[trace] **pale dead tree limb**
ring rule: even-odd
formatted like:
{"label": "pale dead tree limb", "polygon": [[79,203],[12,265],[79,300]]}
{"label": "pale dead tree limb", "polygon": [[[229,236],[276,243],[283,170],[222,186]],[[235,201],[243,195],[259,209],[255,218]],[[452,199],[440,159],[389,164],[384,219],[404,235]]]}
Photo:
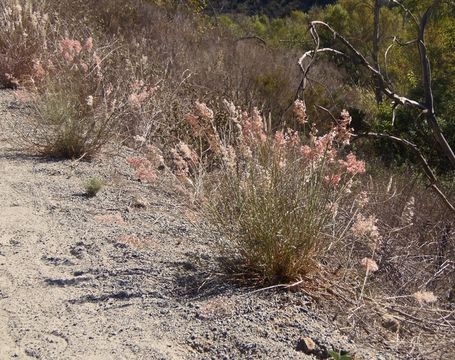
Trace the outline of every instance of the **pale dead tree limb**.
{"label": "pale dead tree limb", "polygon": [[[308,80],[309,80],[308,75],[309,72],[313,63],[316,59],[316,55],[320,53],[330,53],[347,58],[350,58],[346,54],[338,50],[330,48],[320,48],[316,47],[315,49],[306,52],[298,59],[298,64],[303,74],[303,76],[298,89],[296,96],[301,92],[304,94]],[[311,58],[309,62],[306,66],[304,63],[307,58]]]}
{"label": "pale dead tree limb", "polygon": [[[444,155],[449,161],[453,168],[455,168],[455,153],[446,139],[439,125],[434,108],[434,102],[431,81],[431,71],[430,62],[428,58],[424,38],[426,27],[431,16],[435,9],[441,2],[441,0],[433,0],[432,4],[426,10],[420,21],[403,5],[397,1],[392,1],[396,4],[412,17],[418,29],[418,37],[417,41],[420,58],[420,62],[422,73],[422,85],[425,99],[424,103],[400,95],[394,92],[392,85],[386,79],[378,67],[373,65],[343,36],[336,31],[328,24],[322,21],[314,21],[310,22],[310,31],[315,41],[315,49],[304,54],[299,60],[299,65],[302,70],[304,78],[302,85],[306,85],[305,78],[315,60],[318,53],[325,52],[330,52],[338,54],[339,50],[332,51],[319,49],[320,41],[319,42],[318,28],[322,28],[329,31],[333,35],[334,39],[338,39],[343,45],[347,47],[351,54],[350,59],[353,62],[357,60],[363,66],[371,72],[377,84],[385,95],[394,102],[395,106],[401,105],[415,108],[424,112],[426,121],[433,136],[440,153]],[[305,67],[302,66],[303,60],[311,55],[311,62]],[[306,88],[302,86],[303,92]]]}
{"label": "pale dead tree limb", "polygon": [[[313,39],[315,45],[314,49],[306,52],[298,59],[298,64],[303,74],[302,78],[300,82],[293,100],[297,100],[299,97],[305,102],[304,94],[308,83],[309,77],[308,75],[312,65],[316,59],[316,55],[319,53],[330,53],[334,54],[348,58],[348,56],[342,52],[338,50],[330,48],[325,48],[319,49],[320,41],[319,36],[315,30],[311,26],[309,31]],[[292,107],[294,102],[292,102],[285,111],[286,112]],[[307,58],[311,58],[310,59],[309,63],[305,65],[304,63]]]}
{"label": "pale dead tree limb", "polygon": [[[298,63],[305,77],[307,77],[309,71],[311,66],[314,61],[315,57],[314,55],[320,53],[327,52],[325,53],[330,53],[348,58],[349,58],[346,54],[338,50],[330,48],[321,48],[319,49],[311,50],[304,53],[299,59]],[[309,64],[305,66],[304,64],[304,60],[308,58],[308,57],[312,58]]]}
{"label": "pale dead tree limb", "polygon": [[389,53],[396,43],[397,44],[402,47],[407,46],[415,43],[419,40],[416,39],[404,42],[400,41],[397,36],[393,36],[392,41],[392,42],[387,48],[384,54],[384,68],[385,78],[390,85],[390,80],[388,74],[388,57]]}
{"label": "pale dead tree limb", "polygon": [[[381,0],[374,0],[374,17],[373,40],[373,47],[372,52],[373,64],[380,73],[379,56],[379,52],[380,30],[380,20]],[[376,101],[379,105],[383,101],[382,96],[381,84],[379,80],[375,78],[375,93]]]}
{"label": "pale dead tree limb", "polygon": [[356,139],[364,137],[374,138],[379,139],[387,139],[403,145],[405,146],[413,152],[419,160],[424,173],[429,181],[429,187],[431,187],[442,201],[443,201],[447,208],[451,210],[455,215],[455,207],[441,190],[439,187],[439,182],[436,176],[431,168],[428,163],[428,162],[417,145],[405,139],[395,136],[387,134],[381,133],[367,132],[355,135],[354,136]]}
{"label": "pale dead tree limb", "polygon": [[426,113],[425,113],[427,122],[441,150],[447,157],[450,161],[453,167],[455,168],[455,153],[448,143],[440,127],[436,117],[434,106],[434,100],[431,80],[431,68],[429,59],[427,55],[427,51],[425,43],[425,30],[429,20],[434,10],[441,2],[441,0],[434,0],[431,6],[427,10],[422,17],[420,24],[418,38],[418,46],[421,65],[423,89],[425,99]]}
{"label": "pale dead tree limb", "polygon": [[[335,39],[337,39],[351,51],[352,56],[348,58],[352,61],[358,60],[362,66],[368,69],[379,82],[381,86],[383,93],[392,100],[403,106],[411,106],[422,110],[426,110],[425,104],[419,102],[397,94],[393,91],[389,83],[385,79],[382,73],[372,65],[368,61],[345,37],[340,34],[329,25],[327,23],[320,21],[312,21],[310,24],[310,28],[312,28],[313,32],[317,34],[316,27],[322,27],[330,31]],[[307,67],[311,66],[314,61]],[[307,72],[310,70],[307,68]],[[344,52],[343,54],[347,56]]]}
{"label": "pale dead tree limb", "polygon": [[[304,102],[304,94],[306,87],[308,78],[308,74],[313,63],[316,59],[316,55],[320,49],[320,40],[319,35],[314,31],[316,30],[310,27],[309,31],[313,39],[315,46],[314,50],[307,52],[299,59],[298,63],[302,71],[303,76],[296,94],[296,98],[298,98],[300,91]],[[303,61],[307,56],[311,56],[311,60],[306,68],[303,67]]]}
{"label": "pale dead tree limb", "polygon": [[447,141],[437,120],[434,107],[434,100],[432,88],[431,68],[430,61],[428,57],[425,42],[425,31],[429,20],[435,9],[441,4],[442,0],[434,0],[425,12],[420,21],[418,19],[413,13],[397,0],[392,0],[392,2],[400,7],[404,13],[410,15],[416,25],[418,33],[418,37],[416,41],[419,53],[422,77],[422,84],[425,101],[425,109],[423,109],[425,113],[426,121],[440,150],[449,160],[453,168],[455,168],[455,153]]}
{"label": "pale dead tree limb", "polygon": [[389,83],[385,79],[383,75],[380,71],[370,64],[368,60],[343,36],[326,23],[321,21],[312,21],[310,25],[314,30],[317,34],[316,28],[320,26],[330,31],[336,40],[337,39],[351,51],[354,57],[350,57],[350,61],[358,60],[362,66],[366,67],[373,75],[380,82],[383,93],[392,100],[404,106],[411,106],[422,110],[426,110],[425,104],[419,102],[397,94],[393,91]]}
{"label": "pale dead tree limb", "polygon": [[391,2],[401,8],[405,14],[410,16],[417,28],[419,28],[419,21],[417,17],[407,8],[400,2],[396,0],[391,0]]}

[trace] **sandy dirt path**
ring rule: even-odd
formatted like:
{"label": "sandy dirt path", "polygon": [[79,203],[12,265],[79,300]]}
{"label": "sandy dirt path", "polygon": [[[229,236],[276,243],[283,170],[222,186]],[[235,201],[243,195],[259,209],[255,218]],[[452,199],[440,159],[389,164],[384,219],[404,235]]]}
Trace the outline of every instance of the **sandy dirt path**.
{"label": "sandy dirt path", "polygon": [[[107,276],[108,272],[122,271],[130,265],[119,269],[113,257],[99,249],[106,237],[102,233],[116,226],[115,219],[122,215],[100,215],[107,218],[103,228],[95,228],[98,224],[88,221],[81,216],[85,209],[79,207],[82,197],[66,191],[62,183],[55,193],[48,185],[65,181],[77,189],[80,184],[59,173],[58,166],[65,168],[69,165],[48,162],[12,151],[3,132],[0,142],[0,359],[32,358],[43,359],[91,359],[182,358],[188,350],[184,351],[161,331],[157,330],[157,319],[150,315],[151,306],[141,306],[140,301],[141,296],[115,287],[115,283]],[[0,109],[0,117],[14,116],[6,108],[15,101],[7,93]],[[123,300],[134,299],[127,304],[115,305],[115,299]],[[122,263],[128,263],[128,255]]]}

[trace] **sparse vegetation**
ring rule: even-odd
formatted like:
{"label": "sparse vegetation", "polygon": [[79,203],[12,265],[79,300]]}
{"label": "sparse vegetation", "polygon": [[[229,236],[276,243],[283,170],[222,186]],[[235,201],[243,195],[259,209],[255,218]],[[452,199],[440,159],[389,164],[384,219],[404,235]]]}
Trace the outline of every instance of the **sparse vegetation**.
{"label": "sparse vegetation", "polygon": [[[161,174],[169,174],[183,186],[220,236],[219,247],[213,245],[213,252],[221,252],[221,264],[232,274],[251,284],[277,286],[298,283],[309,296],[325,300],[339,312],[344,329],[371,328],[388,312],[400,314],[400,325],[392,321],[395,335],[410,338],[416,328],[438,333],[454,327],[454,216],[446,210],[455,199],[453,173],[441,153],[453,147],[455,136],[452,114],[455,103],[450,95],[453,61],[452,52],[453,8],[443,2],[436,17],[429,18],[428,57],[435,73],[434,96],[440,128],[435,131],[419,118],[435,114],[425,102],[415,49],[408,54],[397,32],[407,37],[415,33],[409,13],[424,11],[433,2],[406,2],[396,7],[383,5],[376,55],[365,55],[367,63],[384,70],[383,90],[392,100],[383,99],[374,76],[354,61],[344,61],[347,51],[365,66],[360,54],[371,54],[374,20],[369,1],[341,0],[324,8],[313,8],[307,13],[295,11],[285,18],[211,16],[203,1],[178,2],[142,0],[54,0],[42,1],[5,0],[0,7],[0,83],[3,87],[26,90],[15,94],[28,104],[28,120],[10,124],[24,146],[36,154],[56,158],[92,160],[111,145],[130,147],[125,160],[135,172],[127,177],[148,184],[145,191],[161,181]],[[96,196],[103,186],[103,181],[93,176],[84,185],[87,196]],[[404,97],[394,97],[392,81],[404,96],[412,95],[414,108],[396,106]],[[118,213],[96,216],[98,223],[125,223]],[[431,136],[447,132],[447,147],[441,150]],[[322,29],[307,31],[311,21],[319,18],[331,24]],[[342,58],[329,56],[317,63],[313,52],[329,50]],[[373,145],[360,138],[373,133],[380,141]],[[427,180],[416,173],[417,163],[423,163]],[[138,243],[137,237],[124,235],[124,243]],[[333,352],[332,358],[347,359],[350,355]],[[149,207],[143,204],[136,209],[146,212]],[[393,39],[393,47],[388,47],[385,39]],[[401,5],[410,7],[404,17]],[[443,325],[432,320],[437,313]],[[388,61],[377,60],[387,52]]]}

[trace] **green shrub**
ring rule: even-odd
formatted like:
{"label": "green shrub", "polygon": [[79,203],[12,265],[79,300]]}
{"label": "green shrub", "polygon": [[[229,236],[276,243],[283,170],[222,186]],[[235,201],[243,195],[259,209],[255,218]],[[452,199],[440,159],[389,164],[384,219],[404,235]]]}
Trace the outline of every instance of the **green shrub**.
{"label": "green shrub", "polygon": [[98,192],[102,189],[104,185],[104,181],[101,179],[97,177],[92,177],[86,181],[84,185],[86,194],[88,197],[92,197],[96,196]]}

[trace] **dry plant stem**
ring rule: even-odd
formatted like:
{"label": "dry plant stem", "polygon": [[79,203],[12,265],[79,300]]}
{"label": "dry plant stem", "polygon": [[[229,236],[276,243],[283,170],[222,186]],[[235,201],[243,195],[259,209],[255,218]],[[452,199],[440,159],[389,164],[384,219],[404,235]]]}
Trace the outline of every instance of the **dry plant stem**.
{"label": "dry plant stem", "polygon": [[[370,271],[370,270],[369,266],[367,266],[365,275],[362,286],[359,298],[359,302],[361,301],[363,297],[366,284]],[[373,248],[371,257],[373,260],[375,255],[376,249],[376,243],[374,247],[375,248]]]}
{"label": "dry plant stem", "polygon": [[[379,51],[380,29],[380,21],[381,0],[374,0],[374,21],[373,44],[373,49],[372,54],[374,65],[380,72],[379,61]],[[378,104],[382,102],[382,94],[380,81],[376,78],[375,88],[375,92],[376,100]]]}
{"label": "dry plant stem", "polygon": [[256,40],[260,43],[265,46],[267,46],[267,44],[265,40],[258,36],[254,35],[249,35],[251,36],[246,36],[238,38],[235,42],[245,41],[250,40]]}
{"label": "dry plant stem", "polygon": [[299,280],[299,281],[289,284],[279,284],[263,288],[252,291],[245,294],[243,295],[247,296],[260,292],[274,289],[279,288],[285,288],[287,289],[295,287],[303,283],[304,280]]}
{"label": "dry plant stem", "polygon": [[[448,328],[453,328],[453,321],[446,324],[441,323],[441,321],[433,321],[423,318],[414,316],[399,309],[397,309],[395,304],[388,304],[377,300],[368,296],[363,296],[364,302],[373,305],[372,309],[377,315],[381,316],[385,313],[390,312],[402,315],[397,318],[401,321],[420,327],[426,331],[433,332],[437,329],[444,331]],[[335,296],[356,307],[358,307],[358,303],[353,300],[349,297],[343,295],[343,292],[347,292],[351,293],[351,296],[355,296],[355,293],[344,286],[342,287],[337,283],[332,282],[327,279],[329,284],[326,288],[327,291]],[[430,309],[434,312],[438,312],[440,309]],[[342,289],[342,292],[337,291],[336,288]],[[423,311],[420,307],[418,311]],[[432,319],[434,319],[434,315],[432,315]],[[450,314],[445,316],[447,317],[451,315]],[[442,312],[446,312],[443,309]]]}
{"label": "dry plant stem", "polygon": [[438,180],[429,165],[426,159],[423,155],[418,147],[413,143],[405,139],[400,138],[392,135],[380,133],[367,132],[369,133],[364,133],[354,136],[354,140],[360,137],[381,138],[388,139],[393,141],[404,145],[413,151],[416,156],[418,157],[424,172],[426,176],[430,182],[430,186],[440,198],[445,205],[449,210],[455,214],[455,207],[450,201],[447,197],[440,189],[438,185]]}

